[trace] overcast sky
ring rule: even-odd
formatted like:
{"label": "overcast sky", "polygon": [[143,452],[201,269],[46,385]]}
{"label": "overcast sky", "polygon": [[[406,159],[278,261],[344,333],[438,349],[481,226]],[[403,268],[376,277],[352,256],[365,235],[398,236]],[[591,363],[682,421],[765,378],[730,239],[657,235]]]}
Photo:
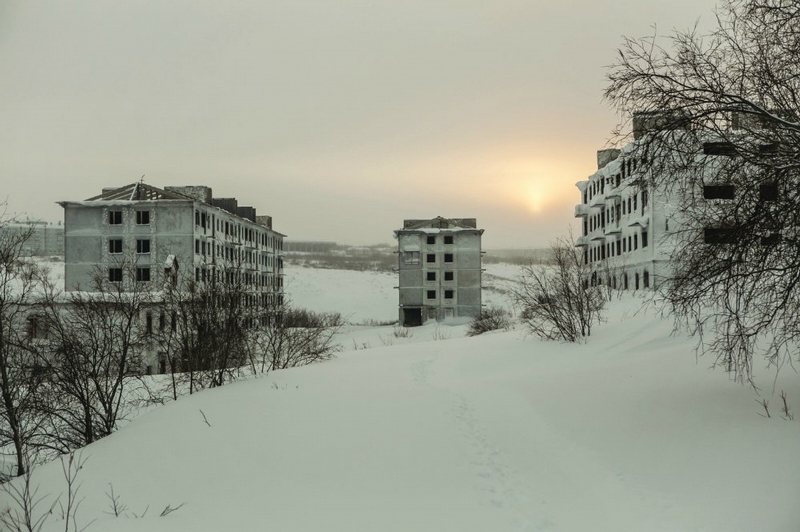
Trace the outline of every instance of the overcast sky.
{"label": "overcast sky", "polygon": [[714,0],[420,0],[100,1],[0,1],[0,197],[8,198],[9,210],[52,221],[64,218],[57,201],[87,199],[109,186],[122,186],[141,179],[154,186],[200,184],[211,186],[216,197],[232,197],[274,217],[274,228],[294,239],[365,243],[389,242],[404,218],[476,217],[484,232],[484,247],[540,247],[568,231],[579,196],[574,184],[596,170],[596,150],[604,147],[618,119],[602,97],[605,73],[623,37],[651,34],[654,22],[662,32],[711,21]]}

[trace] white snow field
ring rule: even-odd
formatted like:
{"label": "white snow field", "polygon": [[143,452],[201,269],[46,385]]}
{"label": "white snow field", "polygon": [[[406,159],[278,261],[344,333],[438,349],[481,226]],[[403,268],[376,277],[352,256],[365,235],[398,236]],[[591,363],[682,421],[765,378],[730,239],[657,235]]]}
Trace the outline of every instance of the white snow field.
{"label": "white snow field", "polygon": [[[584,345],[538,341],[520,330],[464,339],[463,328],[429,325],[412,330],[416,343],[345,352],[330,362],[286,370],[193,395],[141,415],[116,433],[84,449],[77,524],[94,522],[87,530],[115,532],[282,531],[457,531],[648,531],[794,531],[800,528],[800,378],[786,366],[773,384],[773,374],[760,369],[761,397],[768,399],[772,418],[761,417],[754,390],[734,383],[721,370],[709,370],[711,360],[695,357],[692,339],[670,336],[671,324],[638,309],[643,301],[633,295],[612,301],[607,320]],[[38,468],[32,478],[48,501],[63,490],[61,467],[57,461]],[[109,485],[128,508],[123,517],[109,516]],[[785,390],[798,421],[780,419],[779,391]],[[57,509],[43,530],[65,530]],[[158,516],[167,505],[185,505],[165,517]],[[350,286],[355,294],[371,283]]]}

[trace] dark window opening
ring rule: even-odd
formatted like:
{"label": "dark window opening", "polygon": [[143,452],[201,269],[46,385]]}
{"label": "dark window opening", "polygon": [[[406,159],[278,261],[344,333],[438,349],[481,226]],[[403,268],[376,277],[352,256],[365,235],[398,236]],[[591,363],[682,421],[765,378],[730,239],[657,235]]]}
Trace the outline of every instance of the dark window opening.
{"label": "dark window opening", "polygon": [[739,233],[736,229],[728,228],[704,228],[704,242],[708,244],[729,244],[736,243],[739,238]]}
{"label": "dark window opening", "polygon": [[731,156],[736,155],[736,148],[732,143],[728,142],[707,142],[703,144],[703,153],[706,155],[716,155]]}
{"label": "dark window opening", "polygon": [[735,185],[706,185],[703,189],[703,195],[704,199],[735,199]]}
{"label": "dark window opening", "polygon": [[428,290],[426,295],[427,299],[436,299],[436,291],[434,290]]}
{"label": "dark window opening", "polygon": [[620,255],[622,250],[621,247],[622,242],[619,240],[617,240],[616,245],[616,255]]}
{"label": "dark window opening", "polygon": [[137,254],[150,254],[150,239],[137,239]]}
{"label": "dark window opening", "polygon": [[452,235],[447,235],[445,236],[444,237],[444,244],[447,245],[452,245],[454,241]]}
{"label": "dark window opening", "polygon": [[153,330],[153,319],[152,314],[148,312],[146,315],[145,324],[146,322],[145,330],[148,335],[152,334]]}
{"label": "dark window opening", "polygon": [[122,239],[109,239],[109,253],[113,254],[117,254],[122,253]]}
{"label": "dark window opening", "polygon": [[136,280],[140,282],[147,282],[151,280],[150,271],[150,267],[137,267],[136,274]]}
{"label": "dark window opening", "polygon": [[446,281],[450,281],[454,280],[454,272],[450,271],[446,271],[444,275],[444,280]]}
{"label": "dark window opening", "polygon": [[643,233],[642,231],[642,247],[644,248],[648,246],[648,232],[644,231]]}
{"label": "dark window opening", "polygon": [[434,236],[427,236],[426,241],[428,245],[434,245],[436,242],[436,237]]}
{"label": "dark window opening", "polygon": [[454,291],[452,290],[445,290],[444,293],[444,298],[447,299],[453,299],[454,295]]}
{"label": "dark window opening", "polygon": [[136,223],[139,225],[148,225],[150,222],[150,211],[136,211]]}
{"label": "dark window opening", "polygon": [[436,258],[435,254],[427,254],[426,258],[426,262],[429,263],[434,263],[436,262]]}
{"label": "dark window opening", "polygon": [[444,255],[444,262],[448,263],[452,263],[454,259],[453,258],[453,254],[452,254],[449,253]]}
{"label": "dark window opening", "polygon": [[635,273],[635,289],[639,289],[639,272]]}
{"label": "dark window opening", "polygon": [[649,273],[646,269],[643,274],[643,284],[644,288],[649,288],[650,284],[649,275]]}
{"label": "dark window opening", "polygon": [[122,211],[108,211],[108,223],[111,225],[117,225],[122,224]]}
{"label": "dark window opening", "polygon": [[776,201],[778,198],[778,188],[776,183],[766,183],[759,186],[759,197],[761,201]]}
{"label": "dark window opening", "polygon": [[112,282],[122,282],[122,268],[109,268],[109,281]]}
{"label": "dark window opening", "polygon": [[436,279],[436,272],[427,272],[427,280],[430,281],[435,281]]}

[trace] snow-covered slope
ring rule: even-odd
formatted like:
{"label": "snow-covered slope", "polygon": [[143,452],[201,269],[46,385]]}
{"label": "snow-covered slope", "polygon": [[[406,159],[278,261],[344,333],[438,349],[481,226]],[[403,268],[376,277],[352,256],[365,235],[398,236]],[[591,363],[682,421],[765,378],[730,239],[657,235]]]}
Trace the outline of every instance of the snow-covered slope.
{"label": "snow-covered slope", "polygon": [[[351,323],[389,322],[398,320],[398,277],[397,273],[310,268],[288,264],[285,269],[285,290],[288,300],[296,307],[325,312],[338,312]],[[484,287],[483,298],[484,304],[507,307],[509,303],[507,298],[502,292],[507,281],[516,277],[518,270],[516,266],[504,264],[487,265],[483,280]]]}
{"label": "snow-covered slope", "polygon": [[[707,369],[711,361],[695,358],[690,339],[670,336],[670,324],[636,310],[642,301],[632,298],[612,302],[607,322],[584,346],[542,342],[516,331],[347,352],[326,363],[279,372],[186,397],[144,415],[111,436],[84,450],[79,523],[97,519],[89,531],[460,531],[786,531],[800,528],[800,422],[779,419],[776,405],[771,420],[760,416],[753,390],[730,382],[722,371]],[[42,466],[33,477],[44,495],[61,491],[59,463]],[[800,386],[796,375],[785,371],[777,381],[776,393],[786,389],[792,409],[800,414]],[[107,493],[110,485],[128,508],[127,517],[110,517]],[[165,505],[185,506],[165,517],[158,516]],[[64,529],[55,515],[44,530]],[[414,329],[421,339],[434,329]],[[771,386],[763,393],[774,406]],[[149,507],[144,519],[133,518]],[[764,386],[773,384],[765,372]]]}

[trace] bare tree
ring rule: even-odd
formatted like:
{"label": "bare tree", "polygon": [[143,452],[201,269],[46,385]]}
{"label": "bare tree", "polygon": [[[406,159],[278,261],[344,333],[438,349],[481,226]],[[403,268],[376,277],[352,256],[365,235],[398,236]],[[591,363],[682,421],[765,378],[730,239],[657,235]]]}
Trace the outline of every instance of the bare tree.
{"label": "bare tree", "polygon": [[753,382],[753,353],[761,352],[778,367],[792,358],[800,329],[800,196],[800,117],[800,3],[792,0],[723,0],[719,5],[715,27],[704,35],[696,28],[662,37],[626,39],[611,69],[605,95],[626,120],[633,117],[634,148],[630,155],[648,166],[640,185],[653,187],[679,198],[673,210],[682,227],[675,239],[672,261],[673,279],[665,285],[665,295],[678,322],[700,336],[700,347],[716,356],[719,363],[739,379]]}
{"label": "bare tree", "polygon": [[130,407],[129,384],[142,373],[142,353],[152,334],[152,318],[147,311],[152,296],[147,283],[137,281],[135,263],[129,260],[120,265],[127,272],[122,281],[110,281],[107,271],[97,269],[89,291],[76,291],[63,294],[50,290],[43,307],[47,317],[50,333],[46,352],[43,358],[47,363],[48,378],[42,392],[47,394],[45,405],[45,415],[48,425],[42,444],[60,452],[66,452],[86,445],[113,432]]}
{"label": "bare tree", "polygon": [[20,228],[9,229],[9,220],[4,221],[0,217],[0,398],[1,402],[0,415],[0,445],[13,448],[16,462],[15,476],[24,475],[27,469],[26,462],[27,447],[37,426],[37,393],[42,374],[37,368],[36,353],[31,343],[44,326],[30,311],[40,292],[40,272],[34,263],[23,259],[24,246],[32,236],[32,229]]}
{"label": "bare tree", "polygon": [[591,270],[585,263],[582,253],[574,245],[570,239],[560,239],[551,245],[552,265],[529,265],[521,267],[521,274],[516,285],[512,289],[513,298],[520,311],[519,315],[531,333],[543,339],[576,342],[590,336],[593,325],[599,322],[606,302],[606,296],[600,287],[590,283]]}
{"label": "bare tree", "polygon": [[345,323],[339,313],[316,313],[304,310],[293,309],[287,305],[281,305],[273,314],[274,318],[260,324],[256,336],[258,355],[251,363],[253,370],[262,373],[269,371],[305,365],[331,359],[339,351],[339,346],[335,342],[335,335]]}

